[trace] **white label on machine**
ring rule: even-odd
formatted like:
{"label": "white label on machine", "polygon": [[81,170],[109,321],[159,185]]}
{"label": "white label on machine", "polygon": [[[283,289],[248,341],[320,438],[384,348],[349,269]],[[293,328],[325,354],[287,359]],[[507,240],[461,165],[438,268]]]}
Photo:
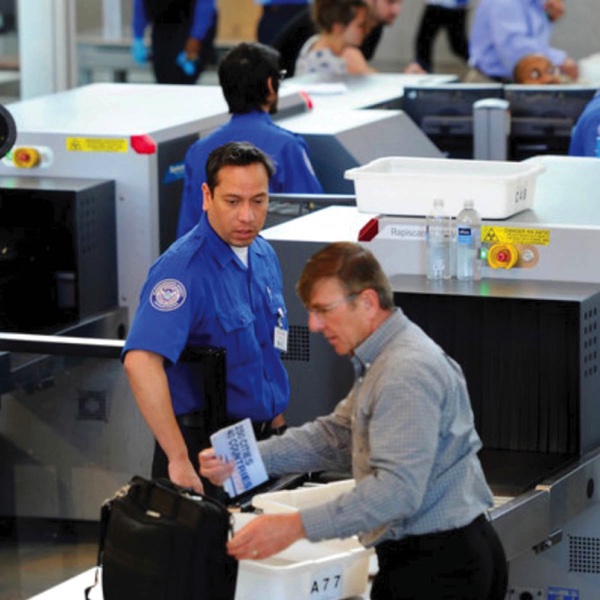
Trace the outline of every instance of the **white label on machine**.
{"label": "white label on machine", "polygon": [[414,225],[398,223],[396,224],[386,224],[380,231],[377,236],[377,239],[395,239],[421,241],[425,239],[426,233],[425,225]]}
{"label": "white label on machine", "polygon": [[312,600],[336,600],[342,598],[343,588],[343,569],[340,565],[318,571],[312,579],[310,593],[308,597]]}

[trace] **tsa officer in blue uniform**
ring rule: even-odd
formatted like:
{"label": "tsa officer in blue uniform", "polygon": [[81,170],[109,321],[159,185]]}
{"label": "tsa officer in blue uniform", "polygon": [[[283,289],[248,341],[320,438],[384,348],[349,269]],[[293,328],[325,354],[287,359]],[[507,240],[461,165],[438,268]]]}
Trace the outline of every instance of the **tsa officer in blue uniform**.
{"label": "tsa officer in blue uniform", "polygon": [[144,40],[144,34],[147,27],[152,26],[151,42],[152,46],[152,64],[156,82],[164,84],[195,84],[207,63],[214,62],[214,42],[217,26],[217,12],[214,0],[134,0],[132,27],[133,40],[131,49],[134,60],[140,64],[145,64],[148,60],[148,53]]}
{"label": "tsa officer in blue uniform", "polygon": [[198,468],[198,452],[211,445],[204,421],[204,406],[200,382],[194,378],[193,365],[179,360],[186,346],[205,345],[224,348],[226,352],[227,408],[229,421],[235,422],[248,417],[252,420],[257,437],[266,437],[285,428],[283,413],[289,402],[289,381],[280,356],[287,348],[287,315],[283,297],[281,269],[274,250],[259,234],[267,215],[269,179],[274,171],[273,164],[265,154],[247,142],[227,144],[214,150],[208,158],[203,193],[203,215],[196,227],[172,245],[153,265],[141,293],[140,303],[123,351],[124,366],[136,401],[156,440],[152,477],[168,477],[176,483],[202,491]]}
{"label": "tsa officer in blue uniform", "polygon": [[569,150],[570,156],[599,156],[600,146],[600,90],[598,90],[595,95],[590,101],[580,116],[572,132]]}
{"label": "tsa officer in blue uniform", "polygon": [[220,63],[218,71],[220,84],[231,115],[230,121],[207,136],[198,140],[188,149],[185,159],[185,178],[177,232],[177,237],[182,236],[197,224],[202,212],[202,194],[201,185],[205,178],[205,166],[207,157],[212,150],[228,142],[237,141],[249,141],[270,156],[276,166],[276,172],[270,181],[269,190],[274,193],[322,193],[322,188],[314,172],[309,156],[308,146],[302,137],[275,124],[270,116],[277,111],[280,72],[278,51],[258,43],[241,43],[229,52]]}

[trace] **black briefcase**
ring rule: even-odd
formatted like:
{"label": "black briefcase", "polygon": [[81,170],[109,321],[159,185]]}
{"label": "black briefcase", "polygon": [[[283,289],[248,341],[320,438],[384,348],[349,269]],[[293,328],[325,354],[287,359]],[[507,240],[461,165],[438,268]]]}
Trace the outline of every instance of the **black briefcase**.
{"label": "black briefcase", "polygon": [[226,553],[226,544],[233,531],[233,516],[222,504],[208,497],[177,486],[167,480],[147,480],[135,475],[129,483],[103,504],[101,511],[101,530],[98,563],[101,574],[104,600],[234,600],[239,563]]}

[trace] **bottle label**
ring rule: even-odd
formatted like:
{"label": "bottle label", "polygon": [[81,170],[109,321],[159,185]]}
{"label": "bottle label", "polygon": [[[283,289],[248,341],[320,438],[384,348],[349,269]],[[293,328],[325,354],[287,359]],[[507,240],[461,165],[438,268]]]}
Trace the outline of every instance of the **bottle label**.
{"label": "bottle label", "polygon": [[472,229],[469,227],[458,227],[457,236],[457,240],[459,244],[471,244],[473,240]]}

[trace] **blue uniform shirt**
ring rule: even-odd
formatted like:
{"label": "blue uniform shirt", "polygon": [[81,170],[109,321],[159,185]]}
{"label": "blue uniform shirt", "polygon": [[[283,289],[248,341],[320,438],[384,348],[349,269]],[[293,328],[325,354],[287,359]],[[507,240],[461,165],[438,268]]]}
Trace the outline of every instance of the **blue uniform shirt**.
{"label": "blue uniform shirt", "polygon": [[566,52],[550,47],[550,39],[553,27],[545,12],[543,0],[481,0],[476,9],[470,33],[469,65],[478,69],[486,76],[511,80],[515,66],[520,59],[529,54],[540,53],[546,56],[554,65],[561,66],[567,57]]}
{"label": "blue uniform shirt", "polygon": [[600,134],[600,91],[598,91],[594,97],[588,104],[580,116],[572,132],[569,150],[569,154],[573,156],[596,156],[596,142],[597,138]]}
{"label": "blue uniform shirt", "polygon": [[322,188],[314,173],[308,154],[308,146],[302,137],[276,125],[269,114],[263,111],[255,111],[244,114],[234,114],[228,123],[219,128],[204,138],[197,140],[187,151],[185,161],[185,179],[176,237],[181,237],[197,224],[202,213],[202,183],[206,181],[205,167],[208,156],[213,150],[226,143],[237,141],[246,141],[253,144],[269,155],[275,164],[276,172],[270,181],[269,190],[274,193],[322,193]]}
{"label": "blue uniform shirt", "polygon": [[140,303],[122,354],[133,349],[145,350],[164,356],[167,375],[175,414],[183,414],[203,409],[201,385],[192,363],[177,362],[185,347],[191,345],[207,345],[226,349],[226,358],[228,415],[234,420],[250,417],[254,421],[268,421],[284,411],[289,401],[289,381],[278,351],[274,346],[274,332],[277,324],[288,330],[286,307],[284,303],[280,267],[274,249],[259,235],[249,247],[247,269],[228,245],[214,232],[205,214],[196,227],[187,235],[174,243],[152,266],[141,293]]}

